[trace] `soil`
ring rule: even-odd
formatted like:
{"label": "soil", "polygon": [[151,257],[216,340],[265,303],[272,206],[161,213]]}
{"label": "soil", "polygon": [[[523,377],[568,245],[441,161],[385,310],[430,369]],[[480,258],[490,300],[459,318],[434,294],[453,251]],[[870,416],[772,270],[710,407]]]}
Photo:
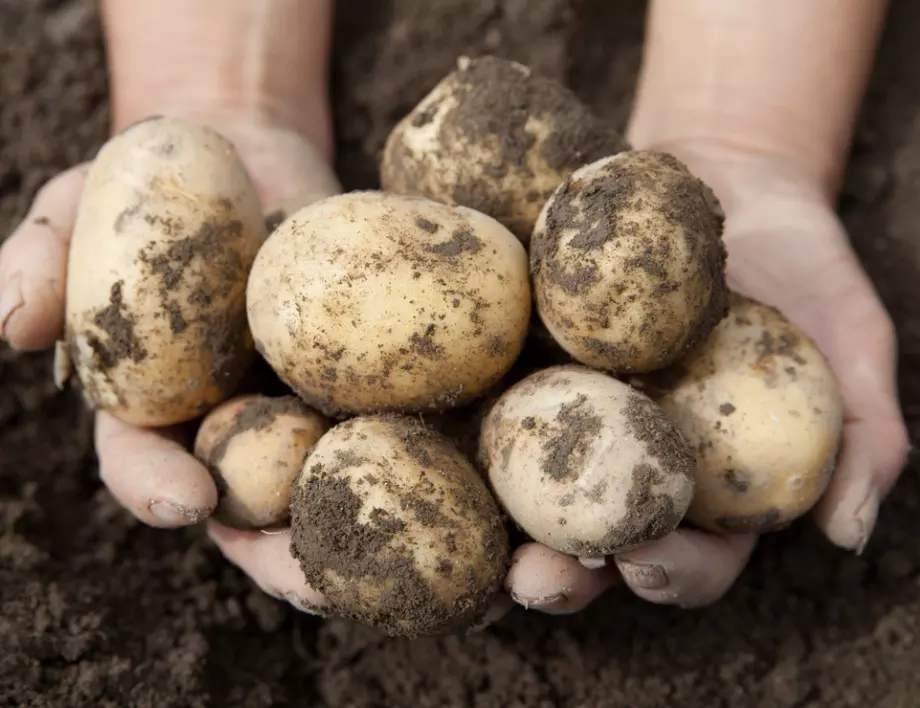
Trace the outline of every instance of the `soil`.
{"label": "soil", "polygon": [[[835,550],[804,522],[762,541],[742,578],[719,605],[700,611],[656,608],[616,588],[577,617],[550,617],[519,609],[479,635],[433,640],[387,639],[361,626],[297,613],[266,596],[221,556],[197,528],[182,532],[153,530],[132,521],[101,486],[92,450],[91,426],[76,395],[59,395],[52,383],[50,354],[17,356],[2,348],[0,365],[0,704],[14,706],[330,706],[362,708],[402,706],[551,707],[813,708],[874,705],[878,708],[916,707],[920,688],[920,576],[920,482],[912,465],[882,508],[878,529],[861,557]],[[376,160],[388,131],[454,64],[459,54],[498,53],[564,82],[620,128],[626,123],[640,55],[644,2],[600,0],[339,0],[334,81],[339,172],[348,188],[375,186]],[[902,401],[914,435],[920,418],[920,300],[911,292],[920,274],[920,44],[920,3],[895,1],[855,143],[840,211],[864,262],[899,327]],[[59,171],[91,156],[106,136],[107,86],[99,28],[91,1],[0,0],[0,232],[7,233],[23,215],[39,186]]]}

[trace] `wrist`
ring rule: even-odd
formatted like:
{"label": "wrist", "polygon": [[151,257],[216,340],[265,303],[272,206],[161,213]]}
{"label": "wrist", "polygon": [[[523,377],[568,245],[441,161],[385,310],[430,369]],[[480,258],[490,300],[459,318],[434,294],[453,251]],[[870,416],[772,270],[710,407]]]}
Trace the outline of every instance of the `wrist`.
{"label": "wrist", "polygon": [[177,115],[219,125],[255,125],[295,132],[315,145],[327,161],[331,161],[332,135],[326,77],[332,0],[195,0],[104,0],[103,7],[110,77],[114,132],[154,113]]}
{"label": "wrist", "polygon": [[685,163],[692,173],[712,188],[728,215],[756,201],[773,203],[784,202],[800,204],[806,203],[833,211],[833,193],[814,170],[779,151],[756,150],[719,139],[705,139],[699,138],[634,144],[635,149],[654,150],[668,153]]}
{"label": "wrist", "polygon": [[648,19],[642,66],[628,138],[637,147],[692,144],[732,155],[730,162],[779,164],[820,187],[828,201],[834,200],[842,178],[858,107],[868,78],[878,34],[883,21],[886,0],[747,0],[738,3],[715,0],[652,0]]}

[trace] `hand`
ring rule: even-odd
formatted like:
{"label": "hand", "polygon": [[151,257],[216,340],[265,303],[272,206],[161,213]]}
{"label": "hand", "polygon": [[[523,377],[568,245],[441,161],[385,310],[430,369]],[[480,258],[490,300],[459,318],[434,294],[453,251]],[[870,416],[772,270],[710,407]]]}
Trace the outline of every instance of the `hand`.
{"label": "hand", "polygon": [[[39,191],[24,221],[0,248],[0,335],[16,350],[48,349],[62,334],[68,245],[88,165],[81,165],[56,177]],[[96,416],[95,438],[102,480],[119,502],[143,523],[162,528],[175,528],[195,524],[208,516],[217,504],[217,491],[208,470],[188,452],[186,430],[145,430],[129,426],[102,412]],[[254,181],[267,214],[294,198],[299,203],[335,194],[340,188],[328,165],[328,157],[290,129],[259,120],[189,116],[218,130],[235,144]],[[276,596],[286,596],[297,607],[317,603],[317,594],[304,585],[301,571],[288,551],[288,534],[271,535],[249,534],[242,543],[234,532],[209,522],[213,539],[267,591]]]}
{"label": "hand", "polygon": [[[909,442],[895,390],[896,343],[892,323],[851,248],[829,198],[803,173],[784,161],[705,146],[661,146],[688,164],[688,168],[714,188],[726,212],[727,273],[731,289],[775,307],[812,337],[829,360],[839,380],[845,403],[844,442],[834,475],[813,516],[823,533],[837,546],[860,553],[868,541],[874,527],[879,504],[895,482],[905,462]],[[742,571],[757,540],[754,535],[722,536],[682,527],[664,539],[619,556],[615,561],[627,585],[639,596],[652,602],[690,607],[711,604],[723,596]],[[609,584],[609,575],[601,582],[596,575],[573,591],[583,595]]]}

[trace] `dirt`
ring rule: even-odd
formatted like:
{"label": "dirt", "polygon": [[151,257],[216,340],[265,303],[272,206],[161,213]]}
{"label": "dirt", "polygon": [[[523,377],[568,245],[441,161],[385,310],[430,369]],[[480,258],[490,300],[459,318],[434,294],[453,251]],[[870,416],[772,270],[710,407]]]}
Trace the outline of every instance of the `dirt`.
{"label": "dirt", "polygon": [[[806,708],[860,706],[909,708],[918,704],[920,651],[920,480],[914,463],[882,508],[878,528],[862,557],[832,548],[806,520],[761,541],[744,575],[720,604],[697,612],[654,607],[617,588],[575,617],[550,617],[517,609],[496,626],[476,635],[438,640],[387,640],[361,626],[300,614],[267,597],[221,557],[199,528],[178,532],[149,529],[133,522],[102,487],[92,451],[91,427],[76,394],[59,395],[51,380],[51,354],[17,356],[2,348],[0,371],[0,706],[268,706],[546,708],[659,708]],[[634,0],[441,0],[340,0],[334,71],[339,172],[349,189],[375,185],[376,158],[388,131],[454,64],[457,55],[496,52],[563,81],[620,128],[627,118],[639,60],[645,4]],[[902,401],[916,441],[920,411],[920,252],[917,230],[920,214],[920,4],[895,0],[857,135],[840,210],[853,242],[899,327]],[[42,183],[67,166],[89,158],[106,135],[106,80],[100,34],[90,2],[0,0],[0,233],[9,233]]]}
{"label": "dirt", "polygon": [[109,305],[97,312],[92,320],[94,325],[107,335],[107,343],[102,343],[95,335],[90,335],[89,342],[94,351],[103,370],[111,369],[121,360],[126,359],[139,363],[147,357],[147,352],[134,333],[135,321],[133,315],[125,311],[123,294],[124,280],[119,280],[111,285]]}
{"label": "dirt", "polygon": [[[575,482],[578,478],[579,472],[591,450],[592,443],[602,428],[603,420],[588,403],[587,395],[581,394],[573,401],[560,407],[554,421],[558,426],[548,427],[540,431],[541,445],[544,455],[541,462],[541,470],[548,478],[562,482]],[[521,424],[524,429],[534,428],[535,422],[532,416],[522,419]]]}

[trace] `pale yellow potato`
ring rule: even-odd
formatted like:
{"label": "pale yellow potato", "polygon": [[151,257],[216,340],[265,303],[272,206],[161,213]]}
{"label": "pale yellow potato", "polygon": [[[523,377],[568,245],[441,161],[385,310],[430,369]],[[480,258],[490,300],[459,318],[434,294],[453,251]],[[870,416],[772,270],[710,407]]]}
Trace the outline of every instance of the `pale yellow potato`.
{"label": "pale yellow potato", "polygon": [[671,155],[653,152],[628,152],[600,160],[580,168],[563,182],[542,209],[530,246],[536,312],[554,339],[576,360],[589,366],[621,374],[641,373],[663,368],[682,357],[694,344],[704,339],[726,313],[725,251],[722,239],[723,215],[714,194]]}
{"label": "pale yellow potato", "polygon": [[527,244],[543,203],[562,180],[580,165],[626,149],[626,144],[615,129],[602,120],[562,84],[534,73],[523,65],[497,57],[463,58],[458,61],[458,68],[449,74],[390,132],[381,160],[380,179],[385,191],[425,196],[444,203],[466,205],[496,218]]}
{"label": "pale yellow potato", "polygon": [[307,460],[295,486],[292,505],[292,551],[302,567],[307,582],[326,597],[331,614],[379,627],[391,636],[414,637],[458,632],[478,624],[502,586],[509,562],[509,542],[498,506],[472,465],[447,438],[413,418],[392,414],[355,417],[334,427],[321,438]]}
{"label": "pale yellow potato", "polygon": [[211,517],[226,525],[240,529],[264,529],[284,524],[290,517],[291,488],[301,469],[306,456],[330,426],[327,420],[293,396],[269,397],[261,395],[247,395],[233,398],[221,404],[205,417],[197,433],[194,448],[194,455],[206,465],[214,478],[219,494],[219,503]]}
{"label": "pale yellow potato", "polygon": [[464,404],[484,393],[508,371],[522,350],[532,309],[526,252],[520,242],[498,222],[471,209],[443,205],[426,199],[375,192],[354,192],[316,202],[300,210],[275,229],[258,254],[248,284],[248,319],[259,350],[281,379],[313,407],[330,415],[382,412],[414,412],[443,410]]}
{"label": "pale yellow potato", "polygon": [[657,382],[653,376],[648,391],[691,442],[697,453],[696,494],[685,518],[698,527],[720,533],[763,533],[780,529],[810,510],[825,490],[834,467],[843,427],[843,403],[834,373],[815,344],[776,309],[732,293],[729,315],[716,329],[706,344]]}
{"label": "pale yellow potato", "polygon": [[599,559],[666,536],[678,526],[693,496],[694,454],[676,427],[647,396],[608,374],[573,364],[551,367],[530,375],[506,391],[484,419],[480,441],[480,458],[498,501],[528,536],[555,550],[581,558],[586,565],[595,565]]}
{"label": "pale yellow potato", "polygon": [[[194,419],[230,396],[252,359],[252,342],[245,317],[246,276],[266,233],[257,193],[231,143],[210,129],[174,118],[156,118],[134,125],[105,144],[91,165],[74,227],[67,272],[65,345],[57,348],[59,357],[67,356],[89,404],[131,424],[148,427],[165,426]],[[61,361],[56,368],[60,378],[72,370]]]}

